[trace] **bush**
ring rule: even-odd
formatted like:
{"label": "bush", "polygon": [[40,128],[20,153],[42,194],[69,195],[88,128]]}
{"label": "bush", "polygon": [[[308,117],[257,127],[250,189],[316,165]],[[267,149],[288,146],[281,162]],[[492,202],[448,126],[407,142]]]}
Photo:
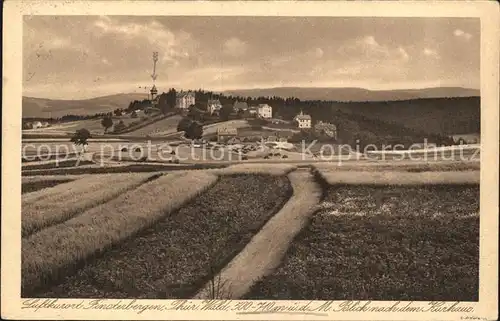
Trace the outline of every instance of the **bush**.
{"label": "bush", "polygon": [[287,155],[283,155],[282,158],[288,158],[288,156]]}

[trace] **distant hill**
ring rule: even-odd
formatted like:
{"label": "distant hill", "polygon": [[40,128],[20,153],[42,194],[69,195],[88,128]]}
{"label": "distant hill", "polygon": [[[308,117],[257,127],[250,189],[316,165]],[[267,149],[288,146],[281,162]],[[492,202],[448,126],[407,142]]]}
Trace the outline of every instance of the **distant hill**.
{"label": "distant hill", "polygon": [[103,112],[109,112],[117,108],[127,108],[130,102],[134,100],[142,100],[146,98],[146,94],[134,93],[127,94],[118,94],[81,100],[60,100],[29,97],[23,97],[22,104],[22,111],[23,117],[44,117],[48,118],[53,117],[55,118],[70,114],[75,115],[85,115]]}
{"label": "distant hill", "polygon": [[248,97],[270,97],[274,96],[286,98],[293,97],[303,100],[351,101],[359,102],[366,101],[387,101],[406,100],[422,98],[464,97],[480,96],[479,90],[459,87],[445,87],[418,89],[390,90],[374,91],[361,88],[319,88],[297,87],[278,87],[274,88],[248,89],[230,90],[222,92],[228,95]]}

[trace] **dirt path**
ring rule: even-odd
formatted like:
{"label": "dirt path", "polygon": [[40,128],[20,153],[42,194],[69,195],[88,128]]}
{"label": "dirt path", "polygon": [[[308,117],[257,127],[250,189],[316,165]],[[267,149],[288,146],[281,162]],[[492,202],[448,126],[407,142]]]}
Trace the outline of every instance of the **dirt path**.
{"label": "dirt path", "polygon": [[[278,213],[269,220],[266,224],[252,239],[247,245],[222,271],[215,279],[216,287],[216,292],[221,293],[215,298],[228,299],[237,299],[244,295],[254,283],[264,276],[270,273],[279,265],[291,242],[305,225],[309,216],[313,213],[321,197],[321,190],[308,169],[298,169],[288,175],[295,193]],[[213,285],[209,282],[193,299],[208,299],[213,298],[212,290]]]}

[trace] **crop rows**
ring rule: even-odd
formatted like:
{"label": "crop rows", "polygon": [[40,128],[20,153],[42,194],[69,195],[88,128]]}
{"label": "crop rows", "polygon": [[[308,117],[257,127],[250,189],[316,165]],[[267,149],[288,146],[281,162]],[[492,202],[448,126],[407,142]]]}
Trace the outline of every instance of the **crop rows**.
{"label": "crop rows", "polygon": [[95,176],[91,176],[67,183],[56,186],[49,190],[43,190],[25,195],[22,200],[22,235],[26,236],[35,232],[44,227],[59,223],[68,219],[90,208],[103,203],[117,196],[126,191],[133,189],[146,181],[151,174],[137,174],[116,175],[111,174]]}
{"label": "crop rows", "polygon": [[264,299],[375,300],[473,301],[478,299],[479,271],[479,186],[436,186],[401,186],[385,187],[363,186],[345,186],[331,187],[320,209],[313,217],[311,223],[293,243],[281,267],[257,284],[248,295],[246,299]]}
{"label": "crop rows", "polygon": [[[74,275],[66,278],[58,285],[47,290],[36,293],[36,297],[79,297],[134,298],[190,298],[242,249],[262,226],[286,201],[292,192],[290,184],[286,177],[246,175],[244,176],[223,176],[213,187],[183,206],[176,212],[160,207],[156,217],[164,217],[150,228],[131,239],[108,251],[101,257],[86,265]],[[170,204],[185,194],[180,191],[175,198],[166,193],[155,193],[155,197],[162,199],[162,201],[142,197],[126,208],[112,209],[113,214],[124,218],[119,227],[112,226],[102,231],[104,237],[104,232],[112,237],[121,230],[129,230],[134,226],[146,224],[126,217],[143,208],[157,208],[156,204]],[[72,239],[69,246],[64,245],[60,248],[70,255],[79,248],[96,248],[85,239],[101,234],[100,225],[92,224],[99,231],[89,231],[85,237],[68,231],[64,236]],[[171,187],[198,186],[207,182],[182,182],[165,177],[155,183],[155,190],[171,182]],[[111,220],[117,220],[102,209],[95,209],[95,215],[106,215]],[[53,264],[57,262],[49,257],[43,259],[43,264]],[[203,178],[210,178],[199,172],[193,172],[188,175],[199,175]],[[34,278],[34,274],[24,279],[26,283]],[[46,251],[46,246],[37,248],[39,252]],[[64,260],[68,262],[75,258],[68,257]],[[35,250],[26,251],[26,259],[30,253]],[[29,244],[34,250],[37,244]],[[143,219],[152,215],[142,215]],[[27,265],[25,270],[30,273]],[[30,266],[36,267],[34,262]]]}
{"label": "crop rows", "polygon": [[31,293],[36,288],[47,284],[62,277],[65,273],[74,269],[78,264],[133,235],[139,231],[150,226],[163,217],[176,210],[184,203],[202,192],[218,180],[216,176],[200,172],[188,172],[161,176],[131,191],[122,194],[106,203],[94,207],[63,223],[49,227],[22,239],[22,290],[25,295]]}

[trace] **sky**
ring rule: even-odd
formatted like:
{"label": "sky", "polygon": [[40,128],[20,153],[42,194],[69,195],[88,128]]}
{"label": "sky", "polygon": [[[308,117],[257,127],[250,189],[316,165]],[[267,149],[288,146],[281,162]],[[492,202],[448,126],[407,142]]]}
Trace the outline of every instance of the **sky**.
{"label": "sky", "polygon": [[468,18],[312,17],[242,17],[160,16],[156,17],[118,16],[25,16],[23,27],[23,96],[62,99],[80,99],[119,93],[146,93],[144,87],[152,86],[153,52],[158,52],[156,87],[161,93],[171,87],[178,89],[204,89],[218,91],[233,89],[281,87],[357,87],[375,90],[382,90],[456,86],[479,89],[480,39],[480,19]]}

